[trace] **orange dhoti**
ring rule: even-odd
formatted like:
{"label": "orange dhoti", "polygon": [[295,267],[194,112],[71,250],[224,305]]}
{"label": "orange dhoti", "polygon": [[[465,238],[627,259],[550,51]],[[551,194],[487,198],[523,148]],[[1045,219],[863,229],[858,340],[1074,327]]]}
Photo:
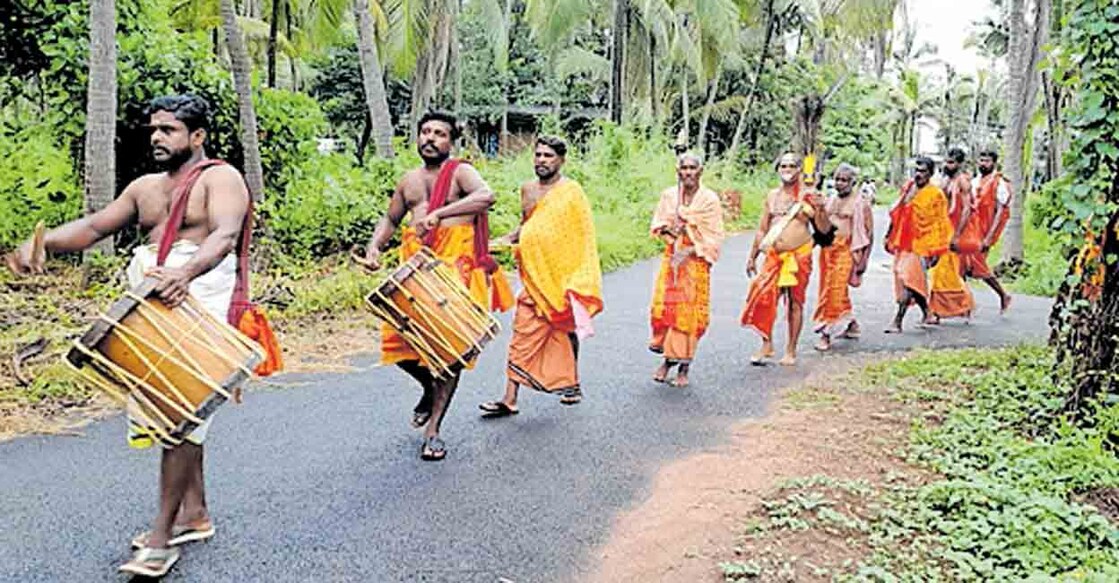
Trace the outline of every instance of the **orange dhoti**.
{"label": "orange dhoti", "polygon": [[961,276],[959,256],[953,252],[945,252],[939,259],[936,265],[929,270],[929,275],[931,291],[929,301],[930,313],[941,318],[970,316],[975,306],[973,295]]}
{"label": "orange dhoti", "polygon": [[709,294],[710,290],[710,263],[693,255],[677,268],[671,267],[672,247],[667,246],[655,286],[651,310],[652,339],[649,346],[652,351],[663,354],[669,363],[690,363],[694,356],[698,342],[705,332],[710,320]]}
{"label": "orange dhoti", "polygon": [[527,292],[522,292],[517,299],[513,325],[513,333],[508,352],[507,372],[509,379],[517,383],[540,391],[551,392],[575,390],[579,388],[577,361],[578,344],[574,321],[551,322],[547,317],[539,312],[536,304]]}
{"label": "orange dhoti", "polygon": [[907,296],[907,290],[917,294],[927,300],[929,295],[927,277],[922,258],[911,251],[900,251],[895,255],[893,269],[895,288],[895,299],[901,303]]}
{"label": "orange dhoti", "polygon": [[776,319],[779,299],[787,289],[791,300],[799,305],[803,306],[806,300],[806,292],[811,272],[812,244],[808,243],[793,251],[778,253],[771,249],[767,251],[762,268],[752,281],[741,317],[741,325],[755,331],[766,341],[771,340],[773,326]]}
{"label": "orange dhoti", "polygon": [[988,265],[987,252],[982,251],[982,240],[985,233],[981,231],[985,228],[979,216],[965,225],[958,244],[959,248],[959,272],[962,276],[980,279],[986,279],[992,277],[993,273]]}
{"label": "orange dhoti", "polygon": [[837,237],[830,246],[821,247],[820,264],[819,291],[816,310],[813,319],[816,324],[815,332],[831,336],[844,332],[854,319],[849,289],[851,274],[854,269],[854,260],[850,246],[850,237]]}
{"label": "orange dhoti", "polygon": [[[492,274],[487,274],[483,268],[476,266],[474,254],[474,228],[471,223],[437,228],[434,245],[431,250],[436,257],[458,272],[471,297],[480,305],[496,311],[507,311],[513,304],[513,296],[511,288],[504,274],[500,269]],[[394,330],[386,324],[381,325],[381,363],[387,365],[405,361],[420,360],[420,355]],[[423,242],[411,226],[403,230],[400,250],[401,262],[406,261],[422,248]]]}

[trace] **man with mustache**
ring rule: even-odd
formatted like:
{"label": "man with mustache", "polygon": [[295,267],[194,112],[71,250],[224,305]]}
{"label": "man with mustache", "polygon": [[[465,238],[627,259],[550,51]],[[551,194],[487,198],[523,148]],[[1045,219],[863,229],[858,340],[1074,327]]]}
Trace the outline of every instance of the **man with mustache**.
{"label": "man with mustache", "polygon": [[[135,248],[127,273],[131,285],[136,286],[148,275],[160,279],[156,292],[170,308],[181,304],[189,293],[222,322],[228,320],[238,269],[235,248],[243,228],[248,228],[250,198],[243,176],[233,167],[207,157],[205,146],[211,113],[207,102],[198,96],[182,95],[153,99],[148,108],[153,158],[164,171],[141,176],[128,185],[120,195],[102,210],[47,232],[44,241],[47,252],[78,252],[134,223],[148,232],[149,244]],[[211,416],[179,445],[162,449],[159,511],[152,529],[133,538],[134,557],[119,569],[134,575],[158,577],[167,573],[180,556],[178,545],[210,538],[216,532],[206,505],[203,470],[203,445],[211,420]],[[18,274],[42,270],[34,263],[30,241],[8,257],[8,265]],[[129,441],[135,447],[151,447],[154,438],[136,422],[130,422]],[[167,230],[179,229],[168,255],[160,261],[156,246]],[[181,226],[169,224],[172,203],[187,195]]]}
{"label": "man with mustache", "polygon": [[948,211],[948,201],[942,190],[930,182],[934,167],[932,160],[926,157],[916,158],[913,178],[902,187],[900,196],[890,211],[890,223],[885,242],[886,251],[894,255],[895,296],[898,306],[894,322],[884,331],[889,334],[902,332],[903,319],[911,304],[916,304],[923,313],[922,326],[933,323],[929,307],[929,292],[927,270],[935,267],[943,254],[947,253],[953,231]]}
{"label": "man with mustache", "polygon": [[802,158],[788,151],[780,157],[776,166],[782,185],[768,193],[747,264],[747,273],[752,279],[740,320],[742,325],[755,331],[762,337],[762,348],[751,357],[751,364],[762,366],[774,355],[772,333],[780,300],[784,299],[787,305],[788,335],[785,354],[779,363],[785,366],[795,366],[797,354],[796,348],[803,325],[803,314],[807,288],[812,267],[812,239],[792,251],[777,252],[773,247],[768,249],[760,273],[756,265],[763,240],[772,227],[788,215],[795,213],[792,221],[801,223],[790,227],[807,230],[810,222],[817,233],[832,233],[832,227],[823,209],[823,198],[818,192],[810,190],[801,183]]}
{"label": "man with mustache", "polygon": [[974,195],[971,216],[961,236],[961,246],[960,250],[961,272],[964,276],[983,280],[1000,298],[1000,313],[1005,313],[1011,303],[1011,295],[1005,291],[989,266],[987,260],[990,249],[998,242],[1009,218],[1012,195],[1009,183],[1001,173],[996,170],[998,155],[994,150],[984,150],[978,154],[977,165],[979,175],[971,181]]}
{"label": "man with mustache", "polygon": [[[426,245],[438,258],[457,271],[473,299],[481,305],[504,311],[512,305],[512,294],[507,281],[488,251],[488,212],[495,199],[495,194],[472,166],[450,156],[460,131],[455,118],[447,112],[428,112],[418,122],[417,148],[424,165],[409,172],[397,183],[387,213],[378,223],[367,247],[363,264],[371,270],[379,270],[381,253],[407,214],[411,214],[410,224],[404,227],[401,239],[401,262],[405,261]],[[461,377],[461,371],[446,379],[437,379],[421,361],[420,355],[387,324],[382,327],[382,363],[396,365],[419,382],[424,393],[413,411],[412,426],[425,429],[420,458],[428,462],[442,460],[446,455],[446,446],[440,435],[441,424]]]}
{"label": "man with mustache", "polygon": [[595,231],[590,205],[580,185],[561,173],[567,150],[566,144],[558,138],[543,136],[537,139],[534,152],[534,170],[538,180],[522,184],[522,223],[514,232],[502,238],[505,244],[515,244],[523,288],[517,299],[507,363],[507,380],[505,394],[501,400],[483,403],[479,406],[485,417],[502,417],[519,413],[517,399],[520,385],[551,394],[561,394],[561,404],[574,405],[582,400],[577,364],[580,341],[593,333],[590,319],[603,309],[600,268]]}
{"label": "man with mustache", "polygon": [[973,205],[971,178],[963,167],[965,153],[960,147],[949,148],[943,167],[943,178],[940,185],[947,199],[949,216],[953,229],[948,251],[942,255],[936,266],[930,270],[930,289],[929,308],[935,323],[939,323],[941,318],[963,317],[969,319],[975,306],[973,295],[960,274],[960,254],[968,242],[961,236],[970,221]]}

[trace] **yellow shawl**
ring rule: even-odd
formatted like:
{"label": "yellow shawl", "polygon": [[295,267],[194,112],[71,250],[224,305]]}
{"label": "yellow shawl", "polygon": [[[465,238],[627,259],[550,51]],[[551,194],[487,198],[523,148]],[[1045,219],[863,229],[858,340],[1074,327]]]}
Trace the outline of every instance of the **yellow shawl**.
{"label": "yellow shawl", "polygon": [[520,230],[518,251],[523,283],[526,291],[550,322],[572,319],[569,295],[574,295],[592,317],[603,309],[601,274],[594,224],[590,205],[580,185],[573,180],[564,179],[540,199]]}
{"label": "yellow shawl", "polygon": [[655,236],[658,229],[674,227],[677,221],[677,214],[683,220],[688,237],[694,244],[697,256],[712,264],[718,260],[720,248],[724,235],[722,203],[718,195],[711,190],[701,185],[690,204],[685,206],[680,204],[677,186],[663,190],[650,227],[650,232]]}

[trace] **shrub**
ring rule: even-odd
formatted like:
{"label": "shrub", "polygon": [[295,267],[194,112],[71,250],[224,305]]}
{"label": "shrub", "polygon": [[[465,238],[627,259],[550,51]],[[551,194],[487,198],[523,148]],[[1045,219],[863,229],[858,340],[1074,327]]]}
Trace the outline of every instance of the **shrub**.
{"label": "shrub", "polygon": [[70,158],[44,127],[16,129],[7,127],[0,121],[0,248],[10,248],[26,239],[38,221],[43,220],[52,227],[78,216],[82,207],[82,196]]}

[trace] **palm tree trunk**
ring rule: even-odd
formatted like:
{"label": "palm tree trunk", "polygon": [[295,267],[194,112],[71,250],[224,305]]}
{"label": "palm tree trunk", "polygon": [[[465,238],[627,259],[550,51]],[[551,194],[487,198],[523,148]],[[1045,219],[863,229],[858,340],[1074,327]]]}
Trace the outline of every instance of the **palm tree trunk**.
{"label": "palm tree trunk", "polygon": [[[84,156],[85,205],[87,214],[102,210],[115,199],[115,134],[117,117],[116,38],[115,0],[90,0],[90,42],[86,129]],[[106,237],[90,250],[110,254],[114,252],[113,237]]]}
{"label": "palm tree trunk", "polygon": [[238,98],[241,141],[244,157],[244,173],[249,190],[254,202],[261,203],[264,192],[263,175],[258,137],[257,123],[252,101],[251,74],[251,62],[241,32],[237,23],[233,0],[220,0],[220,8],[227,47],[230,57],[235,88]]}
{"label": "palm tree trunk", "polygon": [[279,27],[281,4],[281,0],[272,0],[272,9],[269,27],[269,35],[267,49],[267,86],[270,88],[276,88],[276,72],[277,42]]}
{"label": "palm tree trunk", "polygon": [[1024,257],[1024,221],[1025,199],[1028,192],[1031,160],[1024,160],[1025,143],[1030,121],[1037,106],[1038,72],[1041,50],[1047,39],[1049,27],[1050,0],[1034,0],[1034,21],[1031,28],[1025,21],[1026,0],[1011,0],[1009,16],[1010,21],[1009,72],[1007,99],[1007,107],[1010,116],[1004,143],[1005,161],[1004,166],[1005,174],[1017,192],[1012,199],[1003,252],[1003,259],[1007,264],[1020,263]]}
{"label": "palm tree trunk", "polygon": [[760,55],[746,100],[745,106],[740,114],[728,153],[728,159],[734,160],[740,145],[746,122],[752,112],[753,104],[758,91],[761,77],[763,73],[774,31],[776,20],[774,9],[775,0],[767,0],[765,8],[766,22],[766,28]]}
{"label": "palm tree trunk", "polygon": [[715,75],[711,82],[706,102],[706,106],[700,120],[697,137],[697,147],[702,152],[706,152],[707,142],[707,134],[710,117],[710,113],[717,96],[719,83],[721,78],[722,70],[720,63],[716,68]]}
{"label": "palm tree trunk", "polygon": [[690,110],[689,87],[689,80],[688,69],[685,65],[680,74],[681,84],[682,127],[684,141],[684,145],[690,148],[691,141],[690,138]]}
{"label": "palm tree trunk", "polygon": [[394,154],[392,142],[393,128],[388,106],[381,65],[377,52],[374,35],[373,23],[368,0],[355,0],[354,5],[358,31],[358,45],[366,104],[373,123],[373,137],[378,155],[385,158],[392,158]]}
{"label": "palm tree trunk", "polygon": [[614,12],[613,16],[611,62],[612,68],[610,103],[610,116],[613,123],[620,124],[622,120],[624,71],[625,59],[625,44],[628,25],[628,0],[614,0]]}
{"label": "palm tree trunk", "polygon": [[656,40],[655,36],[651,30],[648,30],[649,82],[650,113],[655,125],[659,126],[657,101],[658,101],[656,77]]}

